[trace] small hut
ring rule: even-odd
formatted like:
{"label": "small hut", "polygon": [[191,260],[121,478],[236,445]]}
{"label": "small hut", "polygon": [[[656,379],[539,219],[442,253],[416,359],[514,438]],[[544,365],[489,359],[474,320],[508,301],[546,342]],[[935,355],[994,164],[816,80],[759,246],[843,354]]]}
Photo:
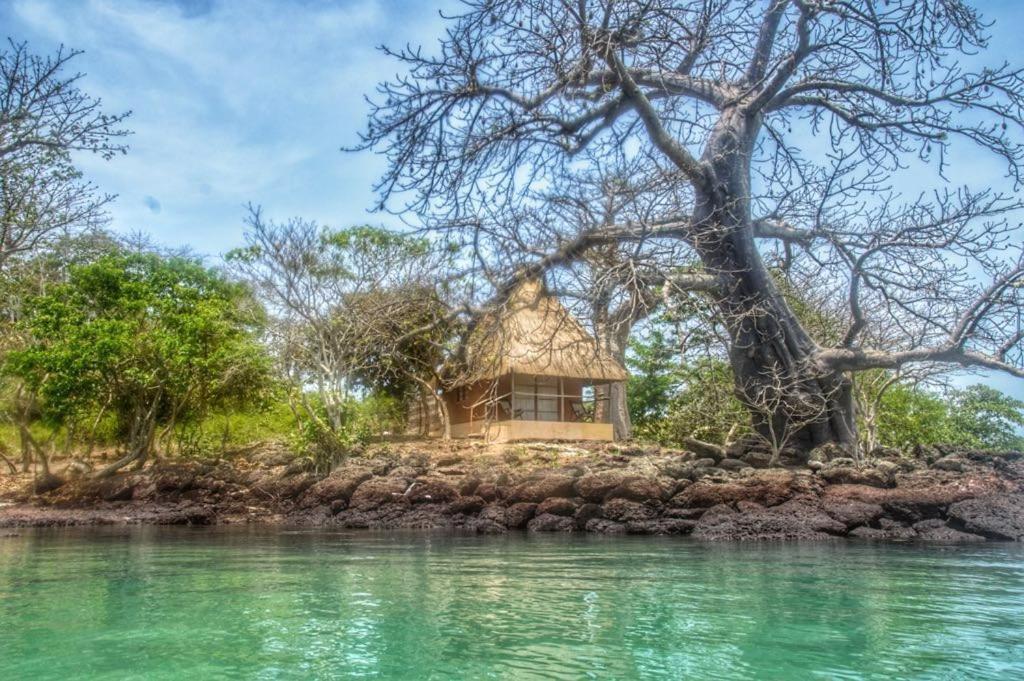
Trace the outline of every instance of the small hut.
{"label": "small hut", "polygon": [[550,295],[540,281],[530,280],[518,286],[501,309],[483,318],[467,344],[466,361],[459,376],[438,394],[438,400],[424,400],[413,412],[410,429],[441,435],[438,401],[444,404],[454,438],[476,438],[497,442],[528,439],[613,440],[613,430],[606,401],[608,391],[594,388],[627,379],[627,373],[622,364],[598,348],[597,342],[554,296]]}

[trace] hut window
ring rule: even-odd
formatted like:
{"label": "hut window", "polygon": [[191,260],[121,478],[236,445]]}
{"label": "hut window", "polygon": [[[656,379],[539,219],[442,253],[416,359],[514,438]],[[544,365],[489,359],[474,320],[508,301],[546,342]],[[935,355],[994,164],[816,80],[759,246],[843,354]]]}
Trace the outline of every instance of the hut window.
{"label": "hut window", "polygon": [[559,383],[557,377],[524,377],[520,379],[517,375],[515,400],[516,418],[526,420],[549,421],[559,421]]}

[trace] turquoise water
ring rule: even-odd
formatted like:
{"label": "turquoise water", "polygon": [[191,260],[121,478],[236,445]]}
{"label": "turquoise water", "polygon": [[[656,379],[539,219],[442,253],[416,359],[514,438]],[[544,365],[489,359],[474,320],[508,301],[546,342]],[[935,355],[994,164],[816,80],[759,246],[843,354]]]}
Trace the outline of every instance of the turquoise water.
{"label": "turquoise water", "polygon": [[479,537],[407,533],[343,533],[237,529],[136,528],[128,530],[18,531],[17,536],[0,537],[0,679],[327,679],[334,678],[497,679],[1024,679],[1024,548],[1017,545],[938,547],[844,543],[749,545],[708,545],[677,539],[527,536]]}

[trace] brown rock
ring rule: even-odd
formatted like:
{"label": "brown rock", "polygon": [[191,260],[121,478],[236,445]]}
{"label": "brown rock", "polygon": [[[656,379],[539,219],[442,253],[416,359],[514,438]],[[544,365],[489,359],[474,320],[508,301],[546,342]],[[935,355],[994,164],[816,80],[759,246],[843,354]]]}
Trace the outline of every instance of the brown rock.
{"label": "brown rock", "polygon": [[703,508],[668,508],[663,511],[663,516],[669,518],[675,518],[689,520],[697,520],[708,510]]}
{"label": "brown rock", "polygon": [[626,532],[626,526],[622,523],[600,518],[594,518],[586,522],[585,527],[587,532],[599,534],[622,534]]}
{"label": "brown rock", "polygon": [[1024,541],[1024,494],[998,494],[965,500],[952,504],[949,509],[949,517],[960,524],[969,532],[989,537],[994,539]]}
{"label": "brown rock", "polygon": [[728,471],[737,471],[751,466],[743,460],[731,458],[725,458],[718,462],[717,466],[722,469]]}
{"label": "brown rock", "polygon": [[508,506],[505,510],[506,525],[511,529],[522,529],[534,515],[537,505],[533,503],[521,502]]}
{"label": "brown rock", "polygon": [[696,521],[676,518],[657,518],[652,520],[634,521],[625,523],[625,530],[628,534],[649,535],[686,535],[692,533],[697,523]]}
{"label": "brown rock", "polygon": [[575,481],[575,490],[577,494],[588,502],[599,503],[605,500],[608,494],[622,483],[628,476],[624,470],[612,469],[584,475]]}
{"label": "brown rock", "polygon": [[653,519],[657,515],[657,511],[650,505],[624,499],[612,499],[603,504],[602,509],[602,513],[604,517],[610,520],[626,523],[626,522],[641,521]]}
{"label": "brown rock", "polygon": [[573,518],[549,513],[545,513],[537,515],[528,522],[527,529],[531,532],[571,532],[575,530],[576,524]]}
{"label": "brown rock", "polygon": [[893,479],[874,468],[859,468],[855,466],[827,466],[820,471],[820,476],[831,484],[844,484],[863,485],[875,487],[893,487]]}
{"label": "brown rock", "polygon": [[771,469],[757,471],[748,477],[736,479],[729,482],[718,482],[702,479],[692,484],[671,500],[671,506],[683,508],[708,507],[724,503],[733,503],[737,501],[751,501],[768,506],[777,505],[799,494],[813,492],[813,483],[805,476],[799,476],[791,471]]}
{"label": "brown rock", "polygon": [[900,476],[898,487],[886,489],[861,485],[832,485],[825,488],[822,498],[828,502],[843,500],[852,500],[882,505],[887,514],[913,523],[926,518],[942,517],[949,505],[963,500],[1000,492],[1005,489],[1005,483],[991,476],[954,476],[946,480],[937,480],[934,472],[925,471],[922,475]]}
{"label": "brown rock", "polygon": [[404,495],[409,485],[403,478],[395,477],[379,478],[375,477],[367,480],[357,487],[350,500],[350,507],[360,511],[365,511],[375,509],[386,504],[408,504],[410,500]]}
{"label": "brown rock", "polygon": [[965,470],[966,466],[965,462],[958,456],[954,455],[947,455],[935,461],[931,464],[932,468],[940,470],[955,472],[961,472]]}
{"label": "brown rock", "polygon": [[479,513],[484,507],[486,502],[480,496],[464,496],[454,500],[447,506],[447,513],[452,514],[463,514],[467,515]]}
{"label": "brown rock", "polygon": [[675,481],[667,478],[659,479],[640,476],[630,476],[623,480],[605,496],[605,500],[618,498],[641,502],[649,500],[663,500],[668,498],[675,485]]}
{"label": "brown rock", "polygon": [[982,536],[961,531],[949,526],[946,522],[940,519],[928,519],[914,524],[913,528],[917,533],[919,539],[924,541],[950,543],[984,542],[986,538]]}
{"label": "brown rock", "polygon": [[832,500],[826,499],[821,502],[823,510],[831,517],[842,523],[848,528],[853,528],[871,523],[878,519],[883,513],[883,509],[880,505],[851,500]]}
{"label": "brown rock", "polygon": [[429,476],[416,479],[406,495],[411,503],[415,504],[430,503],[447,503],[460,496],[455,488],[446,480],[438,476]]}
{"label": "brown rock", "polygon": [[693,536],[702,540],[721,541],[766,540],[824,540],[833,536],[830,532],[838,534],[845,532],[846,527],[826,514],[819,508],[803,500],[793,500],[772,508],[761,508],[755,505],[746,506],[748,512],[737,512],[724,505],[715,506],[701,517],[693,531]]}
{"label": "brown rock", "polygon": [[578,507],[574,515],[578,527],[584,528],[590,520],[603,517],[603,511],[600,505],[592,503],[585,503]]}
{"label": "brown rock", "polygon": [[309,507],[320,505],[327,505],[336,500],[343,500],[347,502],[358,487],[372,476],[371,470],[364,468],[348,468],[336,470],[327,477],[313,484],[305,493],[303,497],[302,506]]}
{"label": "brown rock", "polygon": [[759,450],[752,450],[743,455],[742,462],[749,466],[759,469],[768,468],[771,464],[771,456],[770,452]]}
{"label": "brown rock", "polygon": [[548,514],[560,516],[574,516],[578,506],[576,502],[571,499],[560,497],[553,497],[543,500],[537,507],[535,513],[538,515]]}
{"label": "brown rock", "polygon": [[562,474],[553,474],[530,479],[517,485],[509,494],[509,500],[513,502],[529,502],[538,503],[550,497],[575,497],[574,486],[575,479],[571,476]]}
{"label": "brown rock", "polygon": [[487,502],[492,502],[502,498],[503,494],[502,490],[494,483],[490,482],[484,482],[479,484],[475,490],[475,494],[483,499]]}

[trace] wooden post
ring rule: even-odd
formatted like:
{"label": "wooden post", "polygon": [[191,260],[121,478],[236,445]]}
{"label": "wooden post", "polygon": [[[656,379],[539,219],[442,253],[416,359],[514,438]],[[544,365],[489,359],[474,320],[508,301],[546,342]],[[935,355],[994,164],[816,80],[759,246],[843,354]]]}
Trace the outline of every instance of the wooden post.
{"label": "wooden post", "polygon": [[558,398],[559,402],[559,418],[560,422],[565,422],[564,397],[565,399],[564,386],[564,377],[559,376],[559,381],[558,388],[559,394]]}

